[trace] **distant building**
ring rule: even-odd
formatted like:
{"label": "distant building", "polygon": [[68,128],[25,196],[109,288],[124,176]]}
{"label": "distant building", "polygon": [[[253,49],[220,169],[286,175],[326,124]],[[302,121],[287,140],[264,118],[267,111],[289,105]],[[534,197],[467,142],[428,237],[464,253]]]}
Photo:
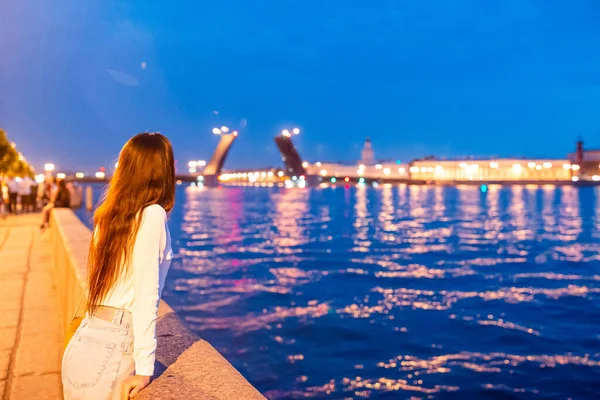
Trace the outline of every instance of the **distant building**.
{"label": "distant building", "polygon": [[579,169],[578,165],[569,163],[569,160],[543,159],[530,160],[524,159],[482,159],[442,160],[428,159],[411,162],[410,173],[412,179],[427,181],[534,181],[570,181]]}
{"label": "distant building", "polygon": [[576,152],[568,154],[568,158],[571,163],[581,166],[578,175],[584,177],[596,177],[600,175],[600,149],[584,149],[584,144],[581,140],[577,142]]}
{"label": "distant building", "polygon": [[376,164],[375,157],[371,142],[370,137],[367,137],[365,141],[364,146],[361,152],[361,159],[359,163],[360,164],[362,164],[366,166],[370,166]]}

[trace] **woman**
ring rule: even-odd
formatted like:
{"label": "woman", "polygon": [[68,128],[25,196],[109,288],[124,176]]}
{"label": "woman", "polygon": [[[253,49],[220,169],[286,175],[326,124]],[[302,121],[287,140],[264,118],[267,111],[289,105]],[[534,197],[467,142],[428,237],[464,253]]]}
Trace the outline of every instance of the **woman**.
{"label": "woman", "polygon": [[43,221],[39,229],[44,229],[48,226],[49,222],[50,212],[55,208],[70,208],[70,193],[68,189],[64,180],[60,180],[58,183],[58,188],[50,202],[42,208],[42,215]]}
{"label": "woman", "polygon": [[110,182],[101,205],[94,214],[95,230],[88,257],[88,295],[86,316],[70,341],[63,356],[62,377],[65,399],[130,399],[149,384],[154,368],[156,345],[156,320],[159,300],[172,257],[170,234],[167,225],[167,213],[173,208],[175,195],[175,169],[172,147],[167,138],[157,133],[141,133],[129,140],[120,152],[118,167]]}

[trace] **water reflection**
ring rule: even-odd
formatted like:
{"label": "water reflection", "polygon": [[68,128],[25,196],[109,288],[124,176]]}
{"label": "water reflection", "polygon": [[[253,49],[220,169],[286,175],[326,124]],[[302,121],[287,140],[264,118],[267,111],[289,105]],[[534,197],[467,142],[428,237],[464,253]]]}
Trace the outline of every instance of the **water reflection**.
{"label": "water reflection", "polygon": [[476,187],[396,186],[306,190],[258,189],[185,190],[180,219],[180,232],[177,237],[179,257],[170,274],[164,295],[196,332],[216,346],[269,398],[374,398],[435,397],[454,392],[460,398],[509,397],[593,398],[586,388],[595,385],[600,356],[600,339],[594,322],[600,318],[600,251],[599,237],[600,194],[597,188],[490,186],[486,192]]}
{"label": "water reflection", "polygon": [[567,241],[572,241],[576,240],[581,231],[582,222],[579,213],[579,190],[570,186],[562,188],[558,216],[558,232],[560,240]]}
{"label": "water reflection", "polygon": [[304,190],[288,190],[281,192],[273,192],[271,199],[276,211],[273,216],[273,222],[275,230],[271,236],[272,241],[276,251],[289,254],[294,252],[293,247],[306,243],[307,239],[305,232],[305,226],[304,221],[310,217],[307,213],[308,207],[307,201],[311,192]]}
{"label": "water reflection", "polygon": [[352,250],[356,251],[367,252],[371,243],[369,239],[369,231],[370,219],[367,207],[367,189],[364,187],[360,187],[356,190],[355,213],[354,227],[356,232],[354,236],[354,242],[355,248]]}

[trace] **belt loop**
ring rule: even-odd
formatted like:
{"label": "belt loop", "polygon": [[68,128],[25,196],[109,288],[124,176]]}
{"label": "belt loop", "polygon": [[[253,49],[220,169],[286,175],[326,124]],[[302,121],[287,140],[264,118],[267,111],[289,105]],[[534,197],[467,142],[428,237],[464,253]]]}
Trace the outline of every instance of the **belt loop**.
{"label": "belt loop", "polygon": [[119,314],[119,320],[118,324],[121,325],[122,323],[122,322],[124,315],[124,311],[125,310],[121,309],[119,311],[120,316]]}
{"label": "belt loop", "polygon": [[120,310],[116,309],[113,315],[112,321],[110,321],[114,324],[119,325],[120,323]]}

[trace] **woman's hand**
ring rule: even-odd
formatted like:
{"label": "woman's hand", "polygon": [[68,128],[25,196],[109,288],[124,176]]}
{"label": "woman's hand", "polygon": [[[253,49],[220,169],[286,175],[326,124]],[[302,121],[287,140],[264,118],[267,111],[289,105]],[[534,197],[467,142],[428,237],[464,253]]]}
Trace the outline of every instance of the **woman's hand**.
{"label": "woman's hand", "polygon": [[150,382],[151,376],[135,375],[130,377],[123,381],[121,391],[121,400],[128,400],[135,397],[141,390],[147,386]]}

